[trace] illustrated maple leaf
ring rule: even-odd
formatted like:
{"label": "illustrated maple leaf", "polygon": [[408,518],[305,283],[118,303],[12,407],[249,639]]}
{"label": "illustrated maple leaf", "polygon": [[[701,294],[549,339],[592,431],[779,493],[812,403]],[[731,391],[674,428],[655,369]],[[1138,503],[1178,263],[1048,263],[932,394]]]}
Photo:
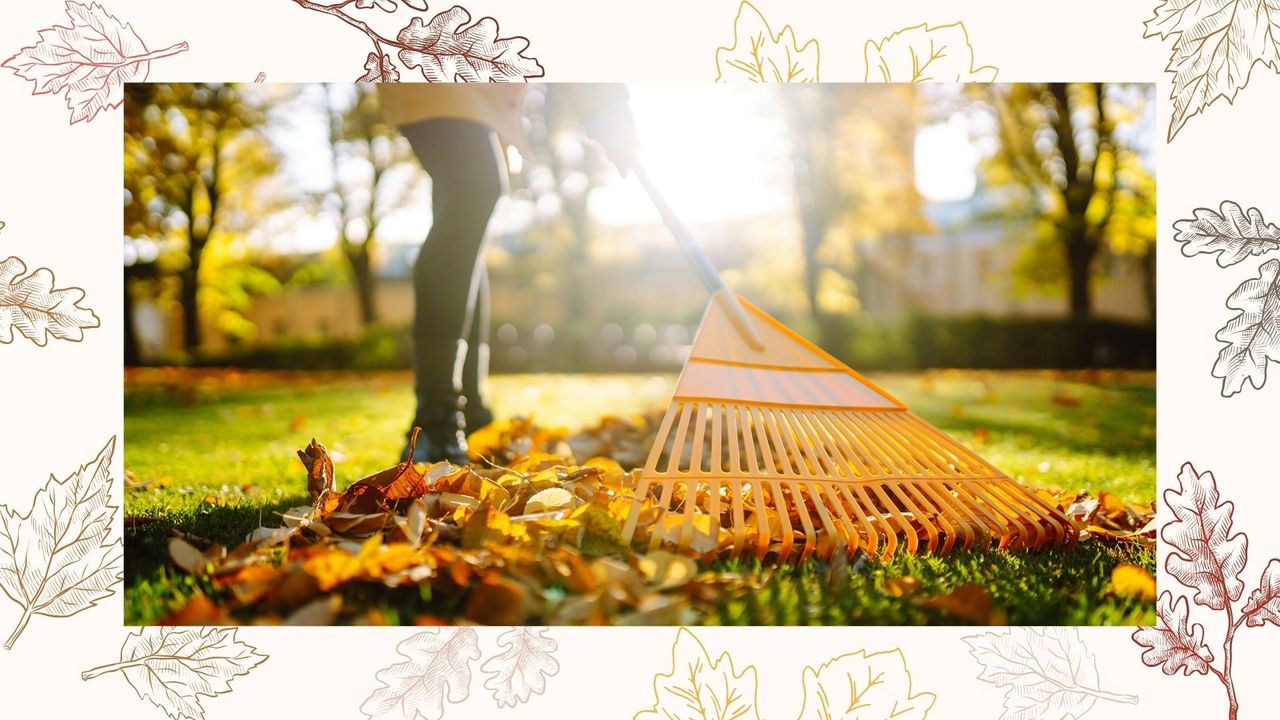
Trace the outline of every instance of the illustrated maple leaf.
{"label": "illustrated maple leaf", "polygon": [[376,83],[383,82],[399,82],[399,73],[388,55],[380,55],[372,52],[367,55],[365,66],[366,73],[358,78],[356,82]]}
{"label": "illustrated maple leaf", "polygon": [[54,274],[44,267],[24,276],[26,265],[16,257],[10,257],[0,263],[0,343],[11,343],[17,334],[29,339],[39,346],[45,346],[48,336],[79,343],[83,338],[83,329],[99,327],[99,320],[92,310],[78,306],[85,293],[79,288],[55,289]]}
{"label": "illustrated maple leaf", "polygon": [[202,720],[205,714],[199,696],[211,697],[231,691],[230,680],[245,674],[267,659],[253,647],[236,639],[236,628],[143,627],[128,635],[120,653],[121,661],[82,672],[82,679],[88,680],[110,672],[122,672],[141,699],[149,701],[175,720]]}
{"label": "illustrated maple leaf", "polygon": [[1242,609],[1241,614],[1248,626],[1262,626],[1268,622],[1280,626],[1280,560],[1272,559],[1264,569],[1259,583],[1259,587],[1250,594],[1249,599]]}
{"label": "illustrated maple leaf", "polygon": [[727,652],[712,660],[701,642],[685,627],[678,631],[672,650],[672,668],[670,673],[654,675],[655,706],[637,713],[633,720],[665,720],[676,717],[682,720],[759,719],[756,702],[757,676],[754,666],[748,666],[739,673],[735,672],[732,659]]}
{"label": "illustrated maple leaf", "polygon": [[177,54],[189,49],[185,41],[158,51],[150,51],[129,24],[122,23],[96,2],[88,5],[72,1],[66,3],[66,12],[72,23],[70,27],[57,26],[40,31],[38,43],[22,50],[2,63],[20,77],[32,81],[35,87],[33,94],[59,94],[65,91],[72,124],[91,120],[101,111],[119,106],[123,100],[123,83],[146,81],[152,60]]}
{"label": "illustrated maple leaf", "polygon": [[1276,280],[1280,272],[1280,260],[1270,260],[1259,267],[1259,276],[1245,281],[1227,298],[1226,307],[1241,311],[1216,333],[1216,339],[1227,344],[1220,352],[1211,372],[1212,376],[1223,379],[1222,396],[1229,397],[1241,391],[1247,380],[1256,390],[1264,386],[1266,380],[1267,362],[1280,360],[1280,283]]}
{"label": "illustrated maple leaf", "polygon": [[1175,520],[1164,526],[1161,537],[1173,548],[1166,560],[1166,569],[1183,585],[1196,590],[1192,601],[1216,610],[1223,610],[1229,602],[1240,598],[1244,585],[1238,576],[1245,566],[1247,551],[1247,537],[1241,533],[1231,534],[1233,505],[1230,501],[1220,502],[1215,480],[1211,472],[1198,473],[1190,463],[1184,463],[1178,476],[1180,488],[1165,490],[1164,500],[1175,515]]}
{"label": "illustrated maple leaf", "polygon": [[734,45],[727,47],[718,47],[716,51],[717,82],[739,79],[760,83],[817,82],[819,78],[820,55],[818,41],[810,39],[802,45],[798,43],[791,25],[785,25],[775,34],[763,15],[752,3],[743,0],[734,21]]}
{"label": "illustrated maple leaf", "polygon": [[1219,99],[1226,99],[1229,104],[1249,80],[1253,67],[1259,63],[1280,72],[1280,55],[1277,48],[1277,39],[1280,35],[1280,7],[1271,0],[1166,0],[1157,6],[1153,17],[1146,21],[1144,37],[1174,38],[1173,52],[1165,70],[1174,77],[1170,98],[1174,103],[1167,139],[1172,140],[1190,117],[1194,116]]}
{"label": "illustrated maple leaf", "polygon": [[1015,628],[963,638],[975,660],[982,666],[978,679],[1006,689],[1001,720],[1063,720],[1082,717],[1100,699],[1136,704],[1137,696],[1107,693],[1099,688],[1099,674],[1094,656],[1088,652],[1076,628],[1047,627],[1043,628]]}
{"label": "illustrated maple leaf", "polygon": [[1206,674],[1211,670],[1210,664],[1214,659],[1212,653],[1204,642],[1204,629],[1200,624],[1189,624],[1189,605],[1185,597],[1175,598],[1167,589],[1161,594],[1156,606],[1157,626],[1140,628],[1131,635],[1134,642],[1145,648],[1141,657],[1144,664],[1151,667],[1160,666],[1165,675],[1175,675],[1181,670],[1185,675]]}
{"label": "illustrated maple leaf", "polygon": [[113,437],[93,460],[62,481],[52,477],[35,495],[30,510],[24,515],[4,505],[0,505],[0,589],[23,610],[21,618],[5,645],[10,650],[33,615],[66,617],[87,609],[112,593],[111,587],[122,579],[120,542],[110,537],[117,506],[109,504],[111,483],[110,468],[116,442]]}
{"label": "illustrated maple leaf", "polygon": [[931,693],[912,693],[911,678],[901,649],[894,650],[868,654],[862,650],[834,658],[816,668],[806,667],[803,672],[804,701],[799,718],[818,720],[839,717],[848,720],[878,720],[885,717],[900,720],[923,720],[937,698]]}
{"label": "illustrated maple leaf", "polygon": [[1209,208],[1199,208],[1195,210],[1193,219],[1178,220],[1173,226],[1176,231],[1174,239],[1182,244],[1182,253],[1188,257],[1197,254],[1218,254],[1217,263],[1222,267],[1233,265],[1253,255],[1260,255],[1280,248],[1280,227],[1267,223],[1256,208],[1251,208],[1246,212],[1235,202],[1229,200],[1222,203],[1219,212]]}
{"label": "illustrated maple leaf", "polygon": [[547,677],[555,675],[559,669],[559,665],[553,655],[557,648],[556,640],[545,636],[547,628],[527,627],[514,627],[499,636],[497,642],[507,650],[486,660],[480,667],[489,676],[483,686],[491,691],[499,707],[513,707],[528,700],[532,694],[541,694],[544,690]]}
{"label": "illustrated maple leaf", "polygon": [[376,677],[383,685],[372,693],[361,706],[360,711],[372,720],[441,720],[445,699],[452,703],[462,702],[468,697],[471,678],[470,663],[480,657],[477,632],[470,628],[450,630],[439,628],[418,633],[401,642],[396,651],[408,659],[378,671]]}
{"label": "illustrated maple leaf", "polygon": [[419,69],[427,80],[433,82],[510,82],[543,76],[543,69],[537,60],[523,55],[530,43],[523,37],[498,38],[499,25],[492,17],[484,17],[471,26],[462,27],[471,20],[469,13],[459,5],[436,15],[426,24],[417,16],[396,37],[404,47],[397,55],[407,67]]}
{"label": "illustrated maple leaf", "polygon": [[974,51],[963,23],[955,23],[931,27],[926,23],[905,28],[882,38],[880,42],[868,41],[864,48],[866,67],[864,82],[992,82],[998,74],[998,69],[992,66],[975,67]]}

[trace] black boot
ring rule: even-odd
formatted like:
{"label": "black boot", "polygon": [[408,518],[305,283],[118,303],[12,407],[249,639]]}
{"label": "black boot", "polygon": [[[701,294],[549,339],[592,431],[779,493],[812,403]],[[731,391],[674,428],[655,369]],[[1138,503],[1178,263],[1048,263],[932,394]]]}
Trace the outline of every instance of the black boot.
{"label": "black boot", "polygon": [[494,414],[484,405],[481,389],[481,385],[487,385],[488,363],[488,344],[478,342],[469,344],[467,357],[464,364],[462,380],[463,396],[463,409],[466,430],[469,434],[494,422]]}
{"label": "black boot", "polygon": [[[406,444],[401,455],[401,460],[410,459],[415,463],[447,461],[456,464],[468,463],[463,414],[460,407],[461,401],[458,395],[445,395],[433,398],[418,396],[418,408],[412,426],[406,435]],[[414,427],[421,429],[415,444],[413,440]]]}

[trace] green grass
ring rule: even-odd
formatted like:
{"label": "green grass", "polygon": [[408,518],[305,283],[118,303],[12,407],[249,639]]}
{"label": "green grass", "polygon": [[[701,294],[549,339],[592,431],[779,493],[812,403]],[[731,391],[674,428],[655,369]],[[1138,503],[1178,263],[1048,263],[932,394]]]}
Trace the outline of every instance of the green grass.
{"label": "green grass", "polygon": [[[200,583],[169,567],[163,541],[170,528],[233,547],[254,527],[279,524],[275,512],[306,502],[305,477],[294,452],[314,436],[332,451],[340,486],[395,463],[413,407],[406,374],[285,376],[217,375],[194,385],[178,386],[151,372],[132,376],[125,393],[125,467],[140,481],[157,481],[158,488],[127,491],[125,515],[160,519],[126,531],[126,623],[150,624],[175,609]],[[1090,383],[1078,376],[1055,373],[935,372],[877,375],[872,378],[919,414],[971,447],[1009,474],[1032,486],[1111,491],[1130,501],[1145,503],[1154,499],[1155,389],[1152,375],[1115,374]],[[899,557],[888,563],[837,564],[834,569],[820,562],[772,573],[761,590],[723,597],[707,621],[726,623],[951,623],[956,618],[924,607],[914,598],[890,598],[883,590],[884,580],[907,574],[921,581],[920,598],[969,582],[984,586],[1011,623],[1082,624],[1147,622],[1153,610],[1146,604],[1108,592],[1110,569],[1126,561],[1154,570],[1153,552],[1092,543],[1077,548],[1026,553],[958,553],[942,557]],[[532,414],[543,424],[576,427],[594,423],[603,414],[638,414],[666,401],[673,378],[640,376],[503,376],[494,378],[490,393],[498,415]],[[376,603],[389,619],[410,619],[417,613],[451,614],[444,601],[401,592],[354,600]],[[761,567],[725,563],[720,568],[759,577]]]}

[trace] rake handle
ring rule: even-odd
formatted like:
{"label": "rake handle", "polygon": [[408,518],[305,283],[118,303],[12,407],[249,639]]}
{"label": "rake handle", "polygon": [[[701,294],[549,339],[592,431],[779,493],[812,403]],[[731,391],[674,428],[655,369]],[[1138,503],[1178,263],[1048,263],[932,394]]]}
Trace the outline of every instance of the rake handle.
{"label": "rake handle", "polygon": [[721,304],[743,339],[754,350],[762,352],[765,348],[764,343],[737,297],[726,285],[692,234],[670,207],[643,167],[636,161],[629,169],[633,172],[648,195],[656,210],[699,279]]}

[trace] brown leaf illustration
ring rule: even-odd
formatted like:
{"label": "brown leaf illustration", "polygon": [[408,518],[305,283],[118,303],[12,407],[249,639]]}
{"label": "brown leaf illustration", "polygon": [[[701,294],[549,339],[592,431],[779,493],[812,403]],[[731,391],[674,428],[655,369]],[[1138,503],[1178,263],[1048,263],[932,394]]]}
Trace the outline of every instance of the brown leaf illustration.
{"label": "brown leaf illustration", "polygon": [[1241,532],[1231,536],[1233,505],[1230,501],[1220,502],[1215,480],[1211,472],[1197,473],[1191,463],[1184,463],[1178,476],[1180,490],[1169,489],[1164,492],[1164,500],[1177,518],[1163,527],[1161,537],[1173,547],[1166,561],[1166,569],[1184,586],[1195,589],[1194,602],[1221,611],[1229,601],[1238,600],[1243,591],[1243,583],[1238,576],[1245,566],[1247,552],[1247,539]]}
{"label": "brown leaf illustration", "polygon": [[53,272],[44,267],[24,276],[26,265],[15,256],[0,262],[0,343],[12,343],[15,333],[31,340],[40,346],[45,346],[48,336],[79,343],[83,338],[83,329],[99,327],[99,320],[92,310],[78,306],[84,296],[84,290],[75,287],[55,289]]}
{"label": "brown leaf illustration", "polygon": [[468,699],[471,676],[470,663],[481,656],[476,631],[470,628],[451,630],[438,628],[418,633],[401,642],[396,651],[408,659],[378,671],[375,677],[384,685],[374,691],[361,706],[360,711],[373,720],[440,720],[444,711],[444,702],[457,703]]}
{"label": "brown leaf illustration", "polygon": [[978,679],[1006,689],[1001,720],[1080,718],[1089,711],[1098,699],[1135,704],[1136,696],[1107,693],[1099,688],[1099,674],[1095,658],[1081,640],[1077,628],[1024,628],[1020,627],[963,638],[972,656],[982,667]]}
{"label": "brown leaf illustration", "polygon": [[931,27],[926,23],[905,28],[882,38],[880,42],[868,41],[864,49],[866,63],[865,82],[990,82],[995,80],[999,70],[992,66],[976,67],[973,49],[963,22]]}
{"label": "brown leaf illustration", "polygon": [[1223,380],[1222,396],[1229,397],[1241,391],[1247,381],[1257,390],[1265,384],[1268,361],[1280,361],[1280,282],[1276,281],[1280,273],[1280,260],[1270,260],[1259,267],[1259,276],[1245,281],[1227,298],[1227,307],[1241,312],[1216,333],[1216,339],[1229,345],[1221,349],[1211,374]]}
{"label": "brown leaf illustration", "polygon": [[1189,119],[1221,98],[1230,103],[1249,80],[1253,67],[1260,63],[1280,72],[1280,63],[1274,38],[1276,21],[1274,8],[1257,0],[1165,0],[1156,9],[1154,17],[1146,22],[1146,37],[1174,38],[1173,52],[1166,69],[1173,77],[1173,110],[1168,135],[1170,141]]}
{"label": "brown leaf illustration", "polygon": [[558,647],[556,641],[546,636],[547,629],[535,627],[514,627],[498,636],[497,643],[506,648],[502,653],[492,656],[482,664],[481,669],[489,676],[484,683],[485,688],[491,690],[499,707],[513,707],[528,700],[532,694],[540,694],[544,691],[547,677],[555,675],[559,670],[559,665],[553,655]]}
{"label": "brown leaf illustration", "polygon": [[1268,622],[1280,626],[1280,560],[1272,559],[1264,569],[1259,583],[1259,587],[1250,594],[1248,601],[1241,611],[1242,617],[1246,617],[1246,623],[1250,626],[1261,626]]}
{"label": "brown leaf illustration", "polygon": [[408,68],[418,68],[427,80],[433,82],[505,82],[520,81],[543,76],[543,69],[536,59],[523,56],[530,43],[523,37],[498,38],[499,26],[494,18],[486,17],[467,27],[462,27],[471,20],[468,12],[460,6],[456,6],[436,15],[426,24],[417,16],[397,36],[398,42],[408,47],[399,51],[398,56]]}
{"label": "brown leaf illustration", "polygon": [[1280,248],[1280,227],[1267,223],[1256,208],[1251,208],[1246,212],[1235,202],[1228,200],[1221,204],[1220,212],[1209,208],[1199,208],[1195,210],[1193,219],[1182,219],[1174,223],[1175,241],[1182,243],[1182,253],[1188,257],[1198,254],[1218,254],[1217,263],[1222,267],[1233,265],[1253,255],[1260,255]]}
{"label": "brown leaf illustration", "polygon": [[816,82],[819,78],[820,52],[817,40],[810,39],[802,45],[798,43],[791,25],[785,25],[775,34],[763,14],[751,3],[745,0],[741,4],[734,22],[734,45],[727,47],[719,47],[716,52],[717,82],[740,80],[761,83]]}
{"label": "brown leaf illustration", "polygon": [[61,482],[52,477],[36,495],[26,516],[0,504],[0,589],[23,610],[22,617],[4,646],[11,649],[33,615],[60,617],[73,615],[92,606],[112,593],[111,587],[121,580],[121,545],[110,535],[117,507],[109,504],[110,468],[116,441],[113,437],[95,459]]}
{"label": "brown leaf illustration", "polygon": [[897,720],[924,720],[937,698],[933,693],[912,693],[911,677],[902,650],[896,649],[869,654],[862,650],[834,658],[816,668],[806,667],[803,672],[804,703],[799,716],[800,720],[824,720],[837,717],[859,720],[890,718]]}
{"label": "brown leaf illustration", "polygon": [[230,682],[236,677],[245,674],[267,659],[252,646],[236,640],[236,628],[143,627],[128,635],[121,651],[121,661],[82,672],[82,679],[87,680],[109,672],[120,671],[142,699],[149,701],[175,720],[203,720],[204,712],[199,695],[210,697],[231,691]]}
{"label": "brown leaf illustration", "polygon": [[1213,655],[1203,640],[1204,630],[1200,624],[1188,624],[1189,605],[1185,597],[1178,597],[1175,602],[1172,592],[1164,591],[1157,602],[1157,626],[1139,628],[1132,637],[1136,644],[1146,648],[1142,655],[1142,662],[1151,667],[1160,666],[1165,675],[1175,675],[1180,669],[1185,675],[1209,673]]}
{"label": "brown leaf illustration", "polygon": [[670,673],[655,675],[653,684],[655,699],[654,707],[638,712],[633,720],[655,720],[673,718],[684,720],[717,720],[730,717],[735,720],[758,720],[759,716],[756,703],[757,679],[755,666],[748,666],[739,673],[735,672],[732,658],[725,652],[713,661],[700,640],[687,628],[680,628],[672,649],[672,667]]}
{"label": "brown leaf illustration", "polygon": [[371,51],[368,55],[365,65],[366,73],[357,79],[356,82],[378,83],[383,82],[399,82],[399,73],[388,55],[380,55]]}
{"label": "brown leaf illustration", "polygon": [[37,44],[23,49],[2,63],[17,75],[34,83],[34,94],[59,94],[66,90],[67,105],[71,112],[71,124],[91,120],[101,111],[119,106],[123,100],[123,83],[146,81],[152,60],[177,54],[189,49],[185,41],[158,51],[150,51],[129,24],[122,23],[97,3],[86,5],[72,1],[66,3],[66,12],[72,23],[71,27],[58,26],[40,31]]}

